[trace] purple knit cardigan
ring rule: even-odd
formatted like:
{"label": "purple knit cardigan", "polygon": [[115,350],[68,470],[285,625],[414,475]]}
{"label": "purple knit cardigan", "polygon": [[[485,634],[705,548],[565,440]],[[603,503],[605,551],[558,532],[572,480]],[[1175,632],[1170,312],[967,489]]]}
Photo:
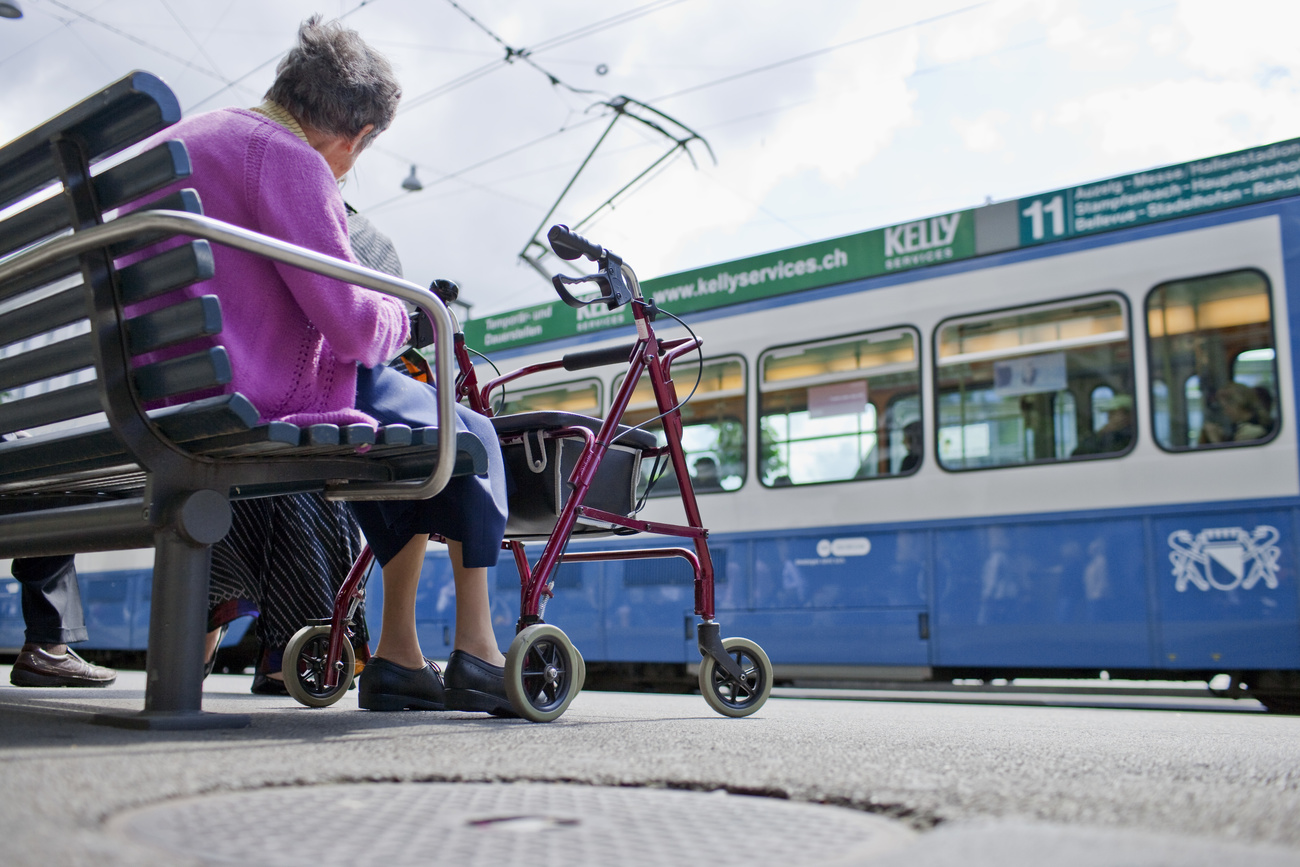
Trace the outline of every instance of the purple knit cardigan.
{"label": "purple knit cardigan", "polygon": [[[409,322],[403,304],[396,299],[214,243],[215,278],[181,290],[192,296],[215,293],[220,300],[224,325],[219,341],[229,352],[235,378],[223,391],[243,393],[256,406],[263,420],[276,419],[303,425],[318,423],[376,423],[375,419],[355,408],[356,365],[378,366],[394,356],[408,337]],[[182,120],[157,137],[184,141],[193,165],[193,176],[181,184],[198,190],[205,215],[355,263],[348,240],[345,208],[336,181],[323,157],[285,127],[250,110],[222,109]]]}

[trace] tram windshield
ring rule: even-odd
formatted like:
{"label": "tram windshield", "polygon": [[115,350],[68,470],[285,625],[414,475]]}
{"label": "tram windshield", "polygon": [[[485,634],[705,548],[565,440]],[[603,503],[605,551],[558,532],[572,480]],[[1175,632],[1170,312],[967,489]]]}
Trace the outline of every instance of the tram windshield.
{"label": "tram windshield", "polygon": [[952,320],[940,324],[937,341],[938,458],[945,469],[960,470],[1071,460],[1127,453],[1132,446],[1134,431],[1132,348],[1125,301],[1121,296],[1109,294]]}

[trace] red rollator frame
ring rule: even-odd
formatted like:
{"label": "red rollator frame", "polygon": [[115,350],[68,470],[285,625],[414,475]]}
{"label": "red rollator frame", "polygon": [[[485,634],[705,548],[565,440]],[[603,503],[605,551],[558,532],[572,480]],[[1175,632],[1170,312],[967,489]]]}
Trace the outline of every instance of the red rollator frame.
{"label": "red rollator frame", "polygon": [[[723,715],[739,717],[753,713],[766,701],[772,686],[772,667],[761,647],[745,638],[721,639],[714,607],[714,566],[682,443],[681,407],[671,375],[673,362],[702,346],[698,337],[658,340],[653,323],[660,311],[642,295],[634,273],[619,257],[558,225],[547,234],[557,255],[565,259],[588,258],[598,264],[598,273],[574,279],[558,274],[552,281],[561,299],[574,308],[599,303],[611,310],[630,304],[638,337],[632,344],[571,353],[558,360],[527,366],[480,385],[461,329],[456,329],[453,348],[459,371],[455,385],[457,399],[485,416],[493,417],[489,398],[494,390],[523,377],[554,369],[576,370],[613,364],[627,364],[627,373],[603,421],[567,413],[536,413],[494,418],[503,450],[520,446],[534,473],[547,462],[548,441],[582,442],[564,485],[568,492],[557,512],[540,556],[530,565],[522,539],[507,537],[502,547],[512,553],[521,581],[518,632],[506,655],[506,685],[513,709],[524,718],[542,723],[560,717],[581,688],[586,670],[580,654],[560,629],[542,620],[547,601],[552,595],[555,571],[561,563],[679,557],[690,563],[694,577],[698,643],[702,658],[698,680],[706,702]],[[337,701],[350,685],[356,668],[350,634],[374,557],[366,547],[337,594],[331,620],[303,627],[288,644],[284,659],[285,681],[293,697],[310,706],[325,706]],[[638,459],[667,457],[676,477],[686,518],[685,525],[640,520],[633,508],[625,514],[587,504],[611,449],[621,443],[624,452],[632,442]],[[647,533],[691,540],[691,547],[640,548],[606,551],[565,552],[578,524],[621,533]],[[648,374],[667,444],[654,446],[646,432],[620,424],[637,385]],[[431,374],[422,356],[410,350],[401,357],[412,375],[430,382]],[[592,300],[576,299],[565,287],[578,283],[595,283],[602,291]],[[432,288],[446,303],[455,298],[455,285],[437,280]],[[556,465],[564,442],[552,449]]]}

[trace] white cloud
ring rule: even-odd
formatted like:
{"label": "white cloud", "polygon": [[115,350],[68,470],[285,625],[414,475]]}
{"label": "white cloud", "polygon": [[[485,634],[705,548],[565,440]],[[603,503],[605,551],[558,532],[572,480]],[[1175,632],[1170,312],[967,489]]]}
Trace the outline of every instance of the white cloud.
{"label": "white cloud", "polygon": [[1177,19],[1189,39],[1183,56],[1188,64],[1212,75],[1236,78],[1253,76],[1268,68],[1279,67],[1295,72],[1300,69],[1300,5],[1292,0],[1253,0],[1249,3],[1227,4],[1213,0],[1179,0]]}
{"label": "white cloud", "polygon": [[1005,140],[999,128],[1011,118],[1007,112],[995,109],[987,112],[972,120],[968,120],[958,117],[952,118],[952,125],[958,132],[967,148],[976,152],[991,152],[1004,148]]}
{"label": "white cloud", "polygon": [[[1179,161],[1237,149],[1294,135],[1300,111],[1300,47],[1294,35],[1300,22],[1300,5],[1286,0],[1252,2],[1228,7],[1220,2],[1181,0],[1170,22],[1151,25],[1144,41],[1162,55],[1176,54],[1186,72],[1147,84],[1106,88],[1060,103],[1052,114],[1055,123],[1088,140],[1104,157],[1123,157],[1123,163],[1144,164]],[[1124,34],[1135,35],[1132,18]],[[1079,45],[1095,40],[1080,38]]]}
{"label": "white cloud", "polygon": [[961,15],[937,25],[925,43],[926,56],[937,63],[948,64],[990,54],[1007,46],[1018,28],[1029,22],[1051,20],[1058,15],[1061,4],[1053,0],[997,0],[974,14]]}
{"label": "white cloud", "polygon": [[1055,122],[1089,138],[1105,156],[1121,155],[1135,164],[1183,161],[1278,139],[1294,132],[1294,118],[1300,114],[1300,94],[1279,89],[1262,90],[1245,81],[1211,81],[1194,78],[1177,81],[1164,81],[1150,86],[1110,89],[1059,105]]}

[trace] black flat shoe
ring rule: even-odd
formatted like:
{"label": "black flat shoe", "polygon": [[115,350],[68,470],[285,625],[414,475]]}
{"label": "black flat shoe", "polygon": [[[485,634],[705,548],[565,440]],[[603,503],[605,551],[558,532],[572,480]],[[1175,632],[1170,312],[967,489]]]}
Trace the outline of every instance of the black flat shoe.
{"label": "black flat shoe", "polygon": [[449,657],[446,675],[446,703],[449,710],[483,712],[502,717],[516,717],[505,689],[504,668],[492,665],[468,653],[454,649]]}
{"label": "black flat shoe", "polygon": [[360,676],[358,703],[361,708],[374,711],[397,711],[406,709],[442,711],[446,709],[443,682],[437,667],[429,660],[422,669],[409,669],[375,656],[368,661]]}
{"label": "black flat shoe", "polygon": [[259,672],[254,674],[254,679],[251,688],[252,694],[265,695],[289,695],[288,690],[283,680],[270,677],[263,673]]}

